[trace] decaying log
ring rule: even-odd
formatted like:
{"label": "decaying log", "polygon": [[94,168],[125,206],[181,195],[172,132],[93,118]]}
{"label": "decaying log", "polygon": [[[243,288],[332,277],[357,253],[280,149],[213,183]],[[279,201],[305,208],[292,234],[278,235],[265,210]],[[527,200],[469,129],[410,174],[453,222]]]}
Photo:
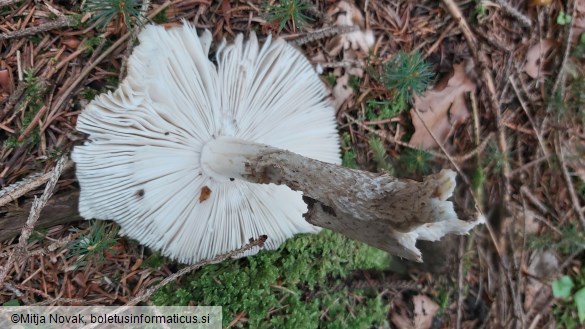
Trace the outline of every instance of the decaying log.
{"label": "decaying log", "polygon": [[[35,226],[36,230],[47,228],[66,223],[76,221],[83,220],[79,214],[77,209],[78,205],[79,191],[70,191],[68,192],[55,195],[48,201],[46,206],[42,209],[40,217]],[[0,213],[0,242],[6,241],[19,235],[28,218],[33,199],[26,202],[23,206],[19,207],[9,205],[2,208],[2,213]]]}

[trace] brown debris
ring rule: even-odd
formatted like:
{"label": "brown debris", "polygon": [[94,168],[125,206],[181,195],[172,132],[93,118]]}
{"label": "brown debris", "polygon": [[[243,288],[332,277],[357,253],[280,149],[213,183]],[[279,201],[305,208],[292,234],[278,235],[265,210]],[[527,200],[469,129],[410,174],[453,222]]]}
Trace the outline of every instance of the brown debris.
{"label": "brown debris", "polygon": [[[415,131],[410,141],[410,144],[424,149],[428,149],[436,146],[433,134],[442,144],[457,125],[463,123],[469,116],[466,101],[466,94],[470,92],[475,92],[476,85],[468,75],[464,64],[455,64],[453,67],[453,75],[447,79],[446,86],[443,82],[438,84],[439,88],[428,91],[421,97],[416,95],[414,97],[414,107],[411,111],[418,111],[421,118],[412,112],[411,116]],[[425,125],[420,121],[424,120]]]}
{"label": "brown debris", "polygon": [[201,203],[205,201],[210,197],[212,192],[210,188],[206,186],[204,186],[201,188],[201,192],[199,198],[199,202]]}
{"label": "brown debris", "polygon": [[[315,9],[330,15],[308,23],[307,31],[340,31],[339,24],[358,26],[353,40],[348,33],[309,39],[299,47],[311,58],[322,66],[325,77],[332,73],[336,81],[332,91],[339,113],[340,132],[346,132],[351,142],[343,150],[355,152],[355,160],[362,168],[375,169],[369,158],[368,138],[378,131],[384,140],[389,160],[398,161],[410,145],[401,138],[414,133],[412,141],[432,148],[435,144],[427,129],[403,113],[384,120],[364,121],[369,100],[384,102],[393,96],[367,72],[400,51],[420,50],[441,76],[456,68],[453,64],[472,57],[480,71],[464,76],[473,82],[460,84],[458,97],[443,90],[458,87],[447,77],[445,86],[431,92],[443,92],[452,108],[445,106],[436,114],[437,104],[446,100],[436,98],[425,105],[421,96],[415,104],[435,136],[445,143],[447,153],[464,155],[456,162],[471,182],[477,168],[481,168],[483,178],[476,194],[467,189],[456,190],[458,203],[469,206],[474,196],[488,215],[492,231],[479,231],[459,262],[469,265],[461,279],[473,304],[485,308],[480,312],[452,303],[436,321],[436,328],[457,328],[457,309],[462,313],[461,327],[512,327],[539,328],[556,327],[548,276],[542,277],[543,251],[531,250],[529,241],[549,233],[560,239],[559,230],[569,224],[581,228],[571,200],[573,195],[585,204],[579,189],[585,178],[582,159],[583,125],[573,105],[579,105],[576,95],[563,95],[567,110],[550,105],[550,87],[537,76],[555,79],[560,72],[583,73],[583,60],[562,54],[568,27],[555,24],[558,12],[572,10],[561,1],[533,0],[526,6],[519,2],[503,0],[522,14],[533,27],[528,29],[503,7],[482,1],[484,11],[478,14],[476,2],[383,0],[352,3],[318,2]],[[66,153],[84,137],[74,132],[76,117],[93,95],[115,87],[127,41],[110,49],[120,38],[94,28],[47,25],[57,12],[67,16],[81,13],[67,1],[35,2],[0,0],[5,15],[0,16],[0,30],[4,39],[0,44],[0,189],[38,172],[40,176],[54,167],[55,154]],[[15,298],[24,304],[41,303],[48,305],[119,305],[147,295],[143,293],[176,271],[170,267],[150,268],[141,262],[149,256],[123,242],[101,262],[75,269],[75,260],[67,257],[71,242],[88,231],[86,222],[61,224],[35,231],[27,246],[29,254],[21,265],[10,267],[5,286],[0,291],[0,304]],[[255,30],[260,38],[277,31],[273,22],[267,22],[261,2],[177,0],[164,12],[167,26],[178,24],[183,18],[212,31],[216,40]],[[392,300],[388,322],[399,328],[414,327],[415,305],[402,294]],[[27,72],[49,85],[41,97],[49,109],[39,114],[28,99],[29,89],[24,78]],[[426,297],[437,301],[437,288],[449,287],[460,278],[456,270],[446,272],[446,283],[425,272],[408,270],[411,276],[430,280]],[[572,28],[573,47],[585,28],[585,0],[576,0]],[[570,274],[582,266],[578,259],[554,252],[558,265],[551,275]],[[0,207],[1,217],[39,196],[43,186],[36,186],[9,203],[12,208]],[[15,240],[0,245],[0,269],[17,246]],[[452,165],[445,154],[437,151],[431,165],[433,171]],[[76,190],[72,175],[57,183],[59,193]],[[21,136],[38,113],[37,122],[18,145],[5,145]],[[293,41],[306,35],[285,30],[278,35]],[[362,76],[357,91],[349,85],[350,75]],[[105,42],[84,50],[87,40],[99,37]],[[148,15],[162,8],[164,1],[152,1]],[[455,104],[466,92],[461,90],[475,90],[468,101]],[[564,153],[564,165],[558,166],[553,155]],[[558,82],[569,92],[575,81]],[[452,4],[463,13],[460,17],[452,17]],[[499,147],[488,141],[497,132]],[[517,91],[510,88],[510,76],[516,83]],[[503,186],[506,179],[511,183],[508,192]],[[504,177],[505,165],[511,169]],[[444,265],[457,268],[458,263]],[[379,295],[387,297],[381,287]],[[562,61],[571,64],[561,68]],[[468,30],[460,22],[467,21]],[[368,38],[370,30],[376,38]]]}
{"label": "brown debris", "polygon": [[545,39],[530,48],[529,49],[526,54],[526,62],[523,69],[525,73],[534,79],[543,74],[541,71],[542,67],[540,64],[541,58],[544,58],[544,56],[554,45],[554,41],[550,39]]}

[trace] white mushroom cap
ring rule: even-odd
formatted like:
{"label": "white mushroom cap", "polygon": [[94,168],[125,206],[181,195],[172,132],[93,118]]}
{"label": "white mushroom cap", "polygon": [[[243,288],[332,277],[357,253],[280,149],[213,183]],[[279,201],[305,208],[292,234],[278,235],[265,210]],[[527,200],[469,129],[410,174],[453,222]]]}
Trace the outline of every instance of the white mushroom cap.
{"label": "white mushroom cap", "polygon": [[211,37],[207,30],[200,37],[192,26],[186,23],[182,26],[167,30],[158,26],[147,26],[139,36],[139,42],[128,62],[128,75],[116,91],[101,95],[91,102],[78,118],[77,129],[89,135],[85,145],[75,147],[72,155],[81,189],[79,211],[83,217],[117,221],[122,226],[122,233],[181,262],[193,263],[237,248],[263,233],[269,236],[264,248],[274,249],[295,233],[318,232],[318,228],[307,223],[301,216],[307,209],[300,194],[284,186],[253,184],[241,181],[223,181],[210,177],[200,167],[200,153],[204,144],[215,137],[228,136],[281,148],[312,158],[331,163],[340,164],[338,138],[333,108],[327,99],[326,89],[310,64],[302,54],[282,40],[267,40],[262,47],[253,32],[246,43],[240,34],[230,46],[223,42],[217,52],[217,66],[208,59]]}

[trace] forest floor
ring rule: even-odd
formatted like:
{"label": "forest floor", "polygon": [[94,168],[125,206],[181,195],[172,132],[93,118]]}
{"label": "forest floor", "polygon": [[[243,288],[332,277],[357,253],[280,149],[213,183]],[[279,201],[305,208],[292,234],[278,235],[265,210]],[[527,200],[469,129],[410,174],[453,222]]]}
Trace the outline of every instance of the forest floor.
{"label": "forest floor", "polygon": [[[26,218],[34,196],[68,195],[79,190],[70,163],[62,159],[85,137],[75,130],[77,116],[95,96],[107,90],[114,90],[126,72],[126,64],[142,22],[150,21],[172,27],[186,20],[201,29],[210,29],[216,42],[255,31],[261,40],[271,33],[295,44],[318,69],[325,84],[329,85],[337,116],[344,166],[417,179],[446,167],[458,172],[458,186],[453,199],[463,213],[484,213],[488,223],[465,237],[452,237],[441,243],[421,245],[426,264],[418,265],[394,260],[382,271],[354,271],[347,277],[363,284],[351,296],[366,288],[383,298],[386,321],[371,323],[378,328],[521,328],[576,327],[585,320],[584,224],[585,220],[585,0],[554,1],[484,0],[454,1],[365,0],[354,4],[332,0],[311,2],[302,0],[262,1],[150,0],[86,0],[83,4],[69,0],[0,0],[0,224],[0,234],[9,224],[1,219],[20,214]],[[153,290],[165,277],[180,285],[183,273],[196,270],[156,257],[136,243],[116,236],[117,225],[78,221],[75,215],[45,227],[42,214],[36,226],[18,224],[24,239],[10,233],[0,245],[0,305],[117,305],[149,302]],[[234,327],[246,327],[246,311],[223,322]],[[375,276],[383,272],[383,281]]]}

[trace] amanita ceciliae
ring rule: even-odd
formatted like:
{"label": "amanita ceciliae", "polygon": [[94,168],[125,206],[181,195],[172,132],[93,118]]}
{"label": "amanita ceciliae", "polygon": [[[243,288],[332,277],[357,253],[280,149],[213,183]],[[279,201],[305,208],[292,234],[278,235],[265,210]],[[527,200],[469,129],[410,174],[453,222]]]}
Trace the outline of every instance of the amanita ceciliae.
{"label": "amanita ceciliae", "polygon": [[[320,230],[306,221],[336,230],[333,219],[363,233],[338,231],[404,257],[420,260],[420,254],[414,245],[417,238],[435,240],[447,233],[465,233],[478,223],[459,221],[450,202],[445,200],[454,189],[454,172],[444,171],[432,178],[436,183],[420,183],[341,168],[334,110],[329,102],[326,89],[310,64],[300,52],[281,39],[267,39],[261,47],[253,32],[245,43],[239,34],[233,44],[222,43],[216,50],[216,64],[208,59],[212,35],[206,30],[200,36],[189,23],[178,27],[167,29],[157,26],[148,26],[139,34],[139,42],[128,62],[128,74],[116,91],[100,95],[87,106],[78,118],[77,130],[88,134],[88,141],[75,148],[72,155],[81,189],[79,211],[83,217],[116,221],[122,228],[122,233],[181,262],[192,263],[230,251],[261,235],[269,236],[264,248],[274,249],[296,233],[316,233]],[[397,212],[397,219],[382,220],[388,224],[379,224],[377,216],[370,216],[368,207],[361,204],[380,195],[400,197],[402,187],[414,189],[413,199],[421,196],[421,209],[406,209],[415,219],[409,224],[395,224],[410,215]],[[309,214],[301,193],[286,186],[305,192],[310,201]],[[359,186],[360,177],[370,180],[371,187]],[[381,237],[367,238],[368,231]],[[370,240],[387,239],[390,244]],[[313,208],[314,202],[322,203],[320,208]],[[335,188],[347,189],[336,194]]]}

